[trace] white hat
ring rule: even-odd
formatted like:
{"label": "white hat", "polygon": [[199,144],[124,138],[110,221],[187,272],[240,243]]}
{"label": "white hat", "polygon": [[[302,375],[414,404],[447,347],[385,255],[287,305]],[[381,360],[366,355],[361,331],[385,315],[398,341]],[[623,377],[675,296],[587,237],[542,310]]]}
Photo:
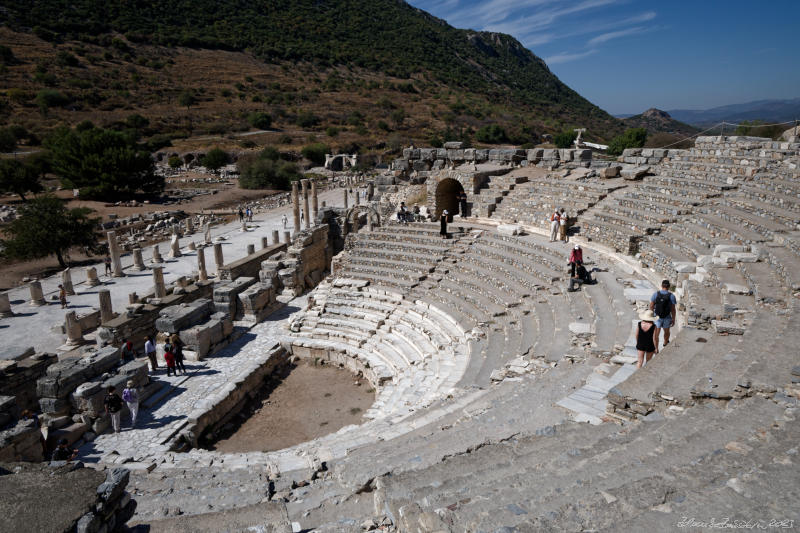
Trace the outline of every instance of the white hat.
{"label": "white hat", "polygon": [[648,309],[639,314],[639,316],[640,320],[644,321],[648,321],[652,322],[656,320],[657,317],[654,314],[652,310]]}
{"label": "white hat", "polygon": [[446,215],[450,214],[449,213],[447,210],[443,210],[443,214]]}
{"label": "white hat", "polygon": [[575,250],[577,250],[581,248],[580,245],[576,244],[574,247]]}

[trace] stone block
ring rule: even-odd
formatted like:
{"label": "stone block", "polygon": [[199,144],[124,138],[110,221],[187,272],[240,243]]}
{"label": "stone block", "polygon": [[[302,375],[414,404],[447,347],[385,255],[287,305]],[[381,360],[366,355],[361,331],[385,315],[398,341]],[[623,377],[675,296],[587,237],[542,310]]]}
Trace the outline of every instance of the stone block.
{"label": "stone block", "polygon": [[443,144],[443,148],[446,149],[455,149],[457,150],[463,148],[463,142],[457,141],[448,141]]}
{"label": "stone block", "polygon": [[605,178],[615,178],[620,176],[621,167],[616,165],[612,165],[605,168],[600,171],[600,177]]}
{"label": "stone block", "polygon": [[680,262],[674,261],[672,264],[674,270],[678,273],[694,273],[696,269],[696,263],[690,262]]}
{"label": "stone block", "polygon": [[737,324],[733,322],[720,320],[711,320],[715,332],[722,334],[735,335],[743,335],[745,330],[744,327]]}
{"label": "stone block", "polygon": [[748,251],[745,246],[737,245],[715,245],[713,253],[713,257],[720,257],[720,254],[724,252],[735,252],[739,253]]}
{"label": "stone block", "polygon": [[505,235],[509,235],[513,236],[522,234],[523,231],[521,226],[517,225],[509,224],[502,224],[497,227],[497,232]]}
{"label": "stone block", "polygon": [[192,302],[168,307],[161,310],[155,324],[157,330],[169,333],[176,333],[193,325],[203,321],[213,312],[213,304],[211,300],[205,298],[201,298]]}
{"label": "stone block", "polygon": [[719,257],[715,257],[714,262],[718,264],[751,263],[757,262],[758,258],[757,254],[736,252],[720,252]]}
{"label": "stone block", "polygon": [[479,162],[484,162],[488,160],[489,158],[489,150],[487,149],[476,149],[475,151],[475,155],[474,159],[476,163]]}
{"label": "stone block", "polygon": [[752,292],[749,286],[731,283],[724,283],[724,291],[730,294],[750,295]]}
{"label": "stone block", "polygon": [[421,160],[416,160],[412,162],[412,169],[415,171],[421,172],[430,170],[431,163],[427,161]]}
{"label": "stone block", "polygon": [[637,180],[642,178],[650,172],[651,168],[647,165],[642,165],[644,166],[639,166],[624,168],[621,171],[621,175],[624,179],[629,180]]}
{"label": "stone block", "polygon": [[447,159],[454,161],[464,161],[464,151],[460,149],[447,149]]}
{"label": "stone block", "polygon": [[543,155],[544,149],[539,148],[535,149],[531,149],[527,150],[526,155],[526,159],[531,162],[537,162],[541,160]]}

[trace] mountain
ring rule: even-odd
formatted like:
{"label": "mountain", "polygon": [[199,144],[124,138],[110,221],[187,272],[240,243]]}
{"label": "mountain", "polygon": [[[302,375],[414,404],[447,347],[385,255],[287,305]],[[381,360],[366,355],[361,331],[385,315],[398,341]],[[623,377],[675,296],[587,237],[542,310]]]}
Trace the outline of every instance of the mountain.
{"label": "mountain", "polygon": [[769,123],[777,123],[800,119],[800,98],[781,100],[775,99],[754,101],[745,103],[722,106],[704,110],[671,110],[667,112],[677,120],[697,126],[709,126],[724,121],[732,123],[738,123],[742,121],[760,120]]}
{"label": "mountain", "polygon": [[667,133],[687,137],[696,133],[701,130],[674,119],[667,112],[652,108],[638,115],[629,116],[622,120],[628,128],[645,128],[649,134],[662,133]]}
{"label": "mountain", "polygon": [[[551,73],[546,64],[512,37],[505,34],[458,29],[400,0],[145,0],[114,2],[95,0],[6,0],[0,12],[1,42],[9,47],[16,60],[5,65],[0,87],[8,96],[5,123],[25,122],[45,131],[61,121],[93,120],[102,124],[118,122],[134,112],[148,119],[155,133],[222,133],[247,127],[246,118],[254,112],[269,113],[278,128],[321,131],[332,126],[345,134],[341,138],[386,137],[389,132],[416,138],[455,132],[473,131],[491,122],[504,126],[511,141],[534,141],[539,134],[586,126],[588,139],[607,140],[622,131],[622,123],[580,96]],[[60,91],[62,98],[53,98],[54,106],[34,98],[43,90]],[[193,90],[195,101],[183,109],[177,101],[184,92]]]}

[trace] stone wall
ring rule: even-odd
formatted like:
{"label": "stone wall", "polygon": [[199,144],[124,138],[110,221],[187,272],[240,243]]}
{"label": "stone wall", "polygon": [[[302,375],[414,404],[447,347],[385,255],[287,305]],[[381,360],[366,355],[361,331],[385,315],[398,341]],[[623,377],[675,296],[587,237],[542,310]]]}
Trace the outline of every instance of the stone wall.
{"label": "stone wall", "polygon": [[17,361],[11,360],[0,361],[0,396],[10,396],[15,398],[16,405],[22,410],[30,409],[34,411],[38,410],[38,398],[36,392],[36,381],[44,376],[48,367],[57,361],[57,354],[39,353]]}
{"label": "stone wall", "polygon": [[173,334],[178,334],[185,347],[184,354],[187,360],[201,360],[209,354],[218,351],[235,339],[233,322],[231,316],[224,312],[216,312],[213,300],[206,298],[202,298],[192,302],[168,307],[160,310],[159,315],[155,322],[155,328],[158,332],[156,339],[159,346],[158,355],[163,360],[162,344]]}
{"label": "stone wall", "polygon": [[261,282],[271,284],[275,291],[281,290],[286,294],[296,296],[316,286],[324,277],[331,263],[333,253],[328,241],[328,225],[320,225],[299,233],[290,247],[286,251],[262,262],[259,278]]}
{"label": "stone wall", "polygon": [[286,243],[274,244],[256,252],[219,268],[218,276],[220,280],[234,280],[240,277],[257,277],[262,261],[287,249]]}

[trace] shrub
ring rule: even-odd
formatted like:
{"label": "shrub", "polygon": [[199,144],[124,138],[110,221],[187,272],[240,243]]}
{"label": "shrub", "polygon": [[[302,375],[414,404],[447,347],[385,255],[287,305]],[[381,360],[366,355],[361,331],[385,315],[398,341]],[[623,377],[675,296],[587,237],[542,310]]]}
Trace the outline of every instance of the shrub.
{"label": "shrub", "polygon": [[271,146],[267,146],[260,152],[259,156],[261,159],[265,159],[275,161],[279,160],[281,155],[279,151],[275,148]]}
{"label": "shrub", "polygon": [[309,111],[302,110],[298,114],[296,119],[296,123],[299,127],[304,128],[311,128],[319,124],[320,120],[316,115]]}
{"label": "shrub", "polygon": [[618,136],[611,140],[607,153],[610,155],[621,155],[624,150],[628,148],[639,148],[644,146],[647,139],[647,132],[645,128],[633,128],[631,129],[627,129],[622,135]]}
{"label": "shrub", "polygon": [[75,67],[80,65],[79,60],[75,56],[70,53],[66,51],[62,50],[57,53],[55,61],[57,65],[62,66],[66,66]]}
{"label": "shrub", "polygon": [[16,136],[10,128],[4,128],[0,130],[0,152],[12,152],[16,148],[17,140]]}
{"label": "shrub", "polygon": [[504,128],[496,124],[491,124],[479,128],[475,134],[475,137],[477,141],[490,144],[496,144],[504,142],[508,139]]}
{"label": "shrub", "polygon": [[391,131],[389,125],[384,121],[382,120],[377,123],[378,130],[379,129],[383,131],[387,132]]}
{"label": "shrub", "polygon": [[183,165],[183,161],[179,156],[173,155],[168,160],[168,165],[172,168],[174,169],[179,168]]}
{"label": "shrub", "polygon": [[558,133],[553,136],[553,143],[559,148],[564,149],[572,147],[577,134],[570,130],[565,130],[564,132]]}
{"label": "shrub", "polygon": [[271,158],[273,153],[266,154],[263,152],[257,156],[253,155],[242,156],[237,163],[240,175],[239,180],[240,187],[247,189],[256,189],[271,188],[284,190],[288,188],[291,181],[299,178],[300,174],[296,164]]}
{"label": "shrub", "polygon": [[201,159],[201,164],[210,170],[215,171],[224,166],[230,161],[230,155],[219,147],[215,147],[208,151],[208,153]]}
{"label": "shrub", "polygon": [[57,90],[51,89],[42,89],[37,94],[35,98],[35,102],[42,112],[46,114],[49,109],[53,107],[63,107],[70,103],[70,98]]}
{"label": "shrub", "polygon": [[267,129],[271,127],[272,122],[272,118],[269,114],[262,112],[253,112],[248,115],[248,121],[254,128],[261,129]]}
{"label": "shrub", "polygon": [[339,133],[340,132],[339,128],[338,128],[334,126],[330,126],[324,131],[326,131],[326,135],[330,137],[336,137]]}
{"label": "shrub", "polygon": [[280,136],[279,137],[277,142],[280,144],[291,144],[292,142],[292,138],[289,134],[284,134]]}
{"label": "shrub", "polygon": [[325,161],[325,155],[330,152],[330,148],[326,145],[322,143],[313,143],[302,148],[301,153],[307,159],[318,165],[323,165]]}

